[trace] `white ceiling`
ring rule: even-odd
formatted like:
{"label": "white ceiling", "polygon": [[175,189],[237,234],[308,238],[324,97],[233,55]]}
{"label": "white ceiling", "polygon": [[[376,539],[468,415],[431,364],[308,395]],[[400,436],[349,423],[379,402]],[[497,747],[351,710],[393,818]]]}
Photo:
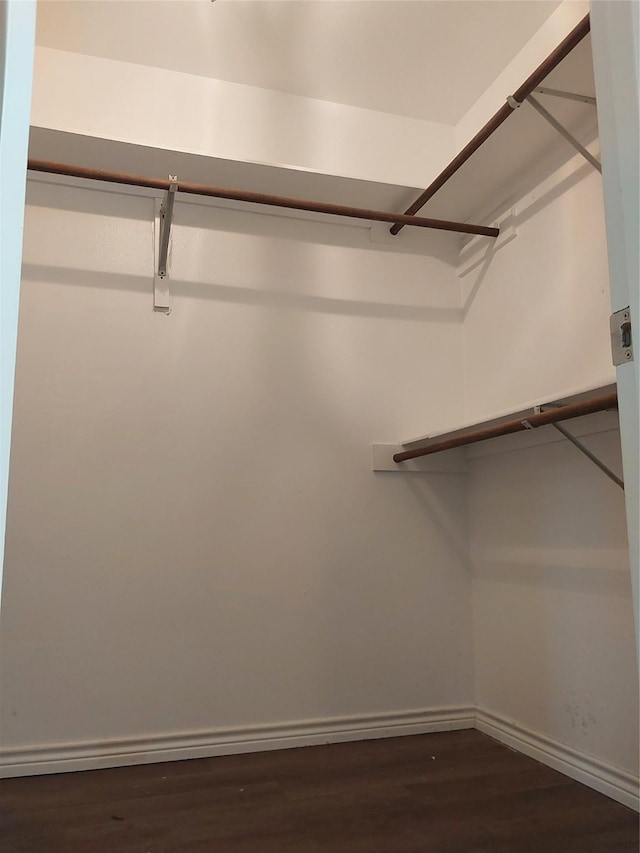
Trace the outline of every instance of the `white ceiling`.
{"label": "white ceiling", "polygon": [[345,104],[455,125],[495,78],[554,11],[561,0],[215,0],[39,0],[37,42],[44,46],[222,79]]}

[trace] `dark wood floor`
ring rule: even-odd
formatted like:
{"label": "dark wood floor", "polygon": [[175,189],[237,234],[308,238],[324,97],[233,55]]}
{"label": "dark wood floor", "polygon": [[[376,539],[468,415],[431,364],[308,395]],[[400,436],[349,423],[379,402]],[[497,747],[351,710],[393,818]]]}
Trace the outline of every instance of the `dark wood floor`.
{"label": "dark wood floor", "polygon": [[414,851],[441,853],[624,853],[639,850],[638,817],[635,812],[472,730],[113,769],[6,780],[0,783],[0,850],[4,853],[214,853],[410,853]]}

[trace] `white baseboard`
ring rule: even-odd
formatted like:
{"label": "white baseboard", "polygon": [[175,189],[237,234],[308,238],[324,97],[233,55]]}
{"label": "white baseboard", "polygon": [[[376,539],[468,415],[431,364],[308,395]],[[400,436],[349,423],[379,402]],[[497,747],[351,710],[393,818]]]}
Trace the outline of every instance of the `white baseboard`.
{"label": "white baseboard", "polygon": [[120,740],[72,743],[31,747],[12,747],[0,750],[0,778],[5,778],[135,765],[323,744],[473,728],[475,723],[475,712],[472,706],[461,706],[320,719],[269,725],[178,733]]}
{"label": "white baseboard", "polygon": [[0,778],[5,778],[126,766],[296,747],[474,728],[635,810],[640,810],[639,779],[632,773],[616,768],[490,711],[469,706],[459,706],[329,718],[276,724],[168,734],[118,740],[73,743],[27,747],[12,747],[0,750]]}
{"label": "white baseboard", "polygon": [[477,708],[476,713],[476,729],[511,747],[516,750],[537,760],[637,811],[640,810],[639,785],[638,776],[607,764],[597,759],[487,710]]}

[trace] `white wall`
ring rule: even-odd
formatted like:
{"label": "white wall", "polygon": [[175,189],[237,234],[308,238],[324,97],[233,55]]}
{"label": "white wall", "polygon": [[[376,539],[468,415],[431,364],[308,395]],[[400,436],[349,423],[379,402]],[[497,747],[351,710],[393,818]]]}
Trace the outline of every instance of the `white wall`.
{"label": "white wall", "polygon": [[307,169],[317,172],[413,187],[425,187],[454,155],[454,127],[255,87],[38,46],[31,122],[35,127],[62,130],[93,137],[215,157]]}
{"label": "white wall", "polygon": [[[532,436],[511,436],[470,448],[469,527],[474,609],[474,655],[479,726],[484,730],[637,808],[638,740],[638,680],[623,492],[549,426]],[[531,401],[550,401],[574,392],[615,382],[609,344],[609,292],[601,176],[576,158],[515,206],[518,236],[488,257],[487,262],[465,277],[466,421],[480,421],[500,411],[517,411]],[[621,476],[622,472],[617,416],[611,415],[591,429],[589,418],[567,423],[570,432],[588,432],[584,443]]]}
{"label": "white wall", "polygon": [[504,105],[507,96],[516,91],[523,82],[549,55],[589,12],[589,0],[565,0],[559,6],[473,105],[456,125],[455,135],[457,151],[461,150],[487,121]]}
{"label": "white wall", "polygon": [[[629,793],[634,769],[637,673],[630,670],[633,641],[621,495],[565,443],[503,445],[510,453],[472,457],[469,491],[459,475],[430,477],[370,473],[370,444],[458,423],[614,380],[608,345],[608,280],[599,176],[575,159],[515,206],[518,234],[460,282],[455,276],[457,238],[439,233],[401,242],[372,242],[376,229],[178,203],[173,256],[174,311],[169,317],[151,313],[153,201],[144,198],[33,183],[29,195],[3,621],[3,761],[11,773],[80,766],[85,759],[117,763],[148,758],[246,748],[359,735],[366,729],[389,733],[472,723],[471,591],[467,547],[471,539],[475,605],[474,637],[480,709],[563,747],[576,761],[590,753]],[[34,121],[42,127],[216,156],[248,157],[373,180],[414,182],[414,175],[438,171],[453,137],[434,137],[433,157],[418,159],[427,138],[415,127],[413,154],[389,160],[385,152],[399,125],[373,113],[360,125],[375,143],[371,161],[352,157],[360,126],[354,112],[341,117],[341,146],[305,133],[262,138],[285,105],[276,98],[251,126],[232,123],[224,146],[176,114],[162,135],[152,90],[155,71],[130,67],[132,100],[85,111],[82,88],[90,78],[105,106],[111,65],[85,76],[90,58],[40,51]],[[589,437],[616,464],[616,437],[610,432]],[[202,79],[174,76],[175,90],[204,92]]]}
{"label": "white wall", "polygon": [[427,237],[428,255],[371,244],[369,228],[329,225],[177,203],[173,260],[174,309],[169,316],[152,312],[152,200],[32,182],[28,196],[2,643],[3,763],[51,770],[52,754],[69,759],[80,742],[94,757],[116,748],[109,741],[136,738],[138,758],[187,735],[214,752],[227,729],[242,729],[235,748],[252,748],[257,725],[263,743],[279,745],[302,725],[322,726],[323,740],[354,735],[371,725],[388,732],[472,723],[471,595],[464,543],[465,485],[459,474],[416,482],[370,472],[371,441],[400,434],[462,384],[462,353],[443,364],[439,354],[460,331],[460,308],[453,267],[455,236]]}
{"label": "white wall", "polygon": [[[25,255],[2,664],[3,764],[43,771],[77,755],[80,742],[93,760],[124,751],[112,742],[135,738],[126,751],[158,758],[179,739],[211,753],[232,737],[235,749],[277,745],[299,733],[331,740],[372,730],[393,733],[472,724],[471,597],[464,539],[466,503],[462,476],[417,483],[370,472],[370,444],[414,429],[455,390],[455,417],[463,416],[460,290],[455,277],[456,235],[427,233],[392,242],[363,224],[340,224],[178,202],[173,251],[174,310],[169,317],[151,312],[153,201],[147,198],[35,183],[30,187]],[[40,128],[174,152],[261,162],[374,181],[426,184],[452,154],[453,128],[187,75],[38,48],[32,122]],[[453,346],[453,354],[443,367],[439,353]],[[24,638],[27,623],[39,631]]]}
{"label": "white wall", "polygon": [[464,307],[466,421],[481,421],[499,412],[519,410],[534,400],[550,401],[569,394],[615,382],[615,372],[611,360],[609,332],[609,291],[601,176],[578,155],[514,205],[517,238],[488,254],[483,262],[462,279]]}
{"label": "white wall", "polygon": [[[470,542],[473,576],[476,701],[485,730],[535,755],[592,784],[596,775],[604,792],[631,804],[637,803],[638,749],[638,678],[623,492],[568,442],[556,439],[552,436],[536,437],[536,443],[523,435],[479,445],[470,462],[469,493]],[[597,427],[608,431],[585,435],[583,442],[619,474],[622,470],[618,429],[615,416]],[[574,432],[589,431],[589,418],[565,425]]]}

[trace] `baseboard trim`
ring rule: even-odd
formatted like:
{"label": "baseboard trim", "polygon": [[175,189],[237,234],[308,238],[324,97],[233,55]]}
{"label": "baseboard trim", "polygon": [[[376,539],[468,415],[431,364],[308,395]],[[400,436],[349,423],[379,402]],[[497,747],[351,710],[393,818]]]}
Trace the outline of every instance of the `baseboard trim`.
{"label": "baseboard trim", "polygon": [[475,728],[504,744],[547,765],[635,810],[640,812],[639,779],[633,774],[610,765],[488,710],[466,706],[456,706],[356,716],[346,716],[284,723],[156,735],[141,738],[9,748],[0,751],[0,778],[6,778],[136,765],[325,744]]}
{"label": "baseboard trim", "polygon": [[474,728],[475,712],[471,705],[354,716],[346,716],[268,725],[166,734],[132,739],[61,744],[32,747],[12,747],[0,751],[0,778],[67,772],[245,753],[313,745]]}
{"label": "baseboard trim", "polygon": [[633,774],[607,764],[592,756],[565,745],[506,718],[485,709],[477,708],[476,713],[476,728],[504,744],[545,764],[635,810],[640,811],[639,778]]}

